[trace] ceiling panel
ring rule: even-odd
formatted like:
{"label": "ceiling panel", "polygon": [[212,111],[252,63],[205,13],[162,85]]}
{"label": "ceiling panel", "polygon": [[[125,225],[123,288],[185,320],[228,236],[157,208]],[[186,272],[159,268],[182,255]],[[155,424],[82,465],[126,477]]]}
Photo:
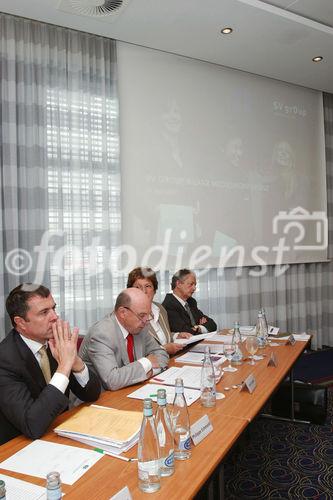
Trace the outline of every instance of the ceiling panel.
{"label": "ceiling panel", "polygon": [[[298,14],[305,12],[312,16],[315,9],[316,19],[320,20],[332,12],[333,0],[299,0],[295,2],[280,0],[265,3],[258,0],[167,0],[131,0],[119,15],[101,19],[72,14],[59,10],[59,0],[1,0],[1,11],[10,13],[105,36],[128,42],[222,65],[333,93],[333,29],[308,20],[284,9],[293,7]],[[220,29],[226,26],[234,27],[234,33],[230,36],[221,36]],[[310,59],[321,54],[325,60],[317,65]]]}

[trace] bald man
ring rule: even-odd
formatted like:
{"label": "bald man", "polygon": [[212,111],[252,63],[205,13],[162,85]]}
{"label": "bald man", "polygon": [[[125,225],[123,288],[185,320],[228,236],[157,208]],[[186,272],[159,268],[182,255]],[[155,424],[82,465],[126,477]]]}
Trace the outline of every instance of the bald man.
{"label": "bald man", "polygon": [[128,288],[119,294],[116,301],[114,311],[106,316],[91,327],[82,344],[80,351],[83,360],[99,377],[105,390],[116,390],[145,380],[167,367],[169,358],[166,350],[148,333],[148,325],[151,318],[150,302],[145,294],[141,290],[134,288]]}

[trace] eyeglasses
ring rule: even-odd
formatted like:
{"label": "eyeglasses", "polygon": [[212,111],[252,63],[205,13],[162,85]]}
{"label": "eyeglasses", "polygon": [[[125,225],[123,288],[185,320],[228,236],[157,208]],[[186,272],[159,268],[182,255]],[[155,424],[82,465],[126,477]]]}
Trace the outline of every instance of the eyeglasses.
{"label": "eyeglasses", "polygon": [[146,323],[154,319],[152,315],[150,314],[142,314],[140,315],[138,314],[129,307],[125,306],[122,306],[126,309],[133,313],[142,323]]}
{"label": "eyeglasses", "polygon": [[146,290],[150,290],[154,289],[153,285],[151,284],[147,284],[143,285],[138,285],[134,286],[134,287],[143,291]]}

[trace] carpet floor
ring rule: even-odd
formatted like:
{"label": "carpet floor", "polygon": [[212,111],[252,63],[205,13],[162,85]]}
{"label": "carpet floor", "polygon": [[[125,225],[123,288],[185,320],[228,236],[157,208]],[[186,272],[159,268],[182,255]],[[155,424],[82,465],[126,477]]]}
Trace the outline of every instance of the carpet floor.
{"label": "carpet floor", "polygon": [[333,391],[331,387],[328,392],[328,416],[325,425],[312,425],[296,424],[259,418],[252,423],[227,458],[225,465],[225,500],[256,500],[279,499],[333,500]]}

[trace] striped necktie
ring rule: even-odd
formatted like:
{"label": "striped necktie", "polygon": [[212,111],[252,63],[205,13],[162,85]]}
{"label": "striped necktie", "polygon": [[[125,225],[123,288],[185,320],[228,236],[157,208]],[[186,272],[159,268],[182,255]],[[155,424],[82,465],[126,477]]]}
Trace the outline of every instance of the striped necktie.
{"label": "striped necktie", "polygon": [[194,318],[191,310],[188,303],[186,302],[185,301],[185,305],[184,307],[186,311],[189,316],[191,323],[191,325],[192,327],[196,325],[195,320]]}

